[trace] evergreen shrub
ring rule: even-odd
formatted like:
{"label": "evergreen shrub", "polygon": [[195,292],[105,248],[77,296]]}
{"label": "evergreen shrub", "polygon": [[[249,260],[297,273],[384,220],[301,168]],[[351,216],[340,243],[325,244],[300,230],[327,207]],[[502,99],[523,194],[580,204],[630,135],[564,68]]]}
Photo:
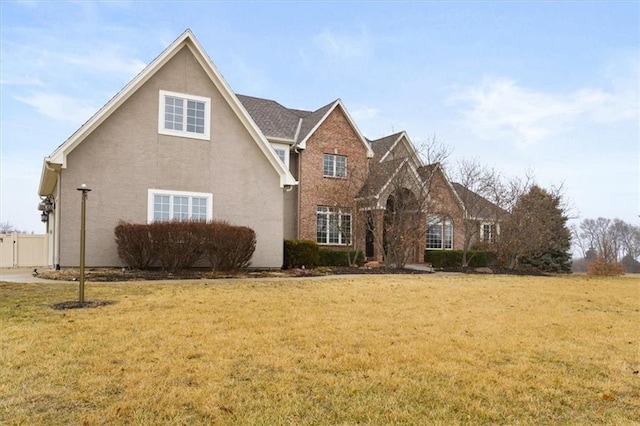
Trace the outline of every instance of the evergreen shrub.
{"label": "evergreen shrub", "polygon": [[284,240],[284,260],[283,265],[285,268],[300,267],[312,268],[318,265],[320,261],[319,246],[315,241],[309,240]]}

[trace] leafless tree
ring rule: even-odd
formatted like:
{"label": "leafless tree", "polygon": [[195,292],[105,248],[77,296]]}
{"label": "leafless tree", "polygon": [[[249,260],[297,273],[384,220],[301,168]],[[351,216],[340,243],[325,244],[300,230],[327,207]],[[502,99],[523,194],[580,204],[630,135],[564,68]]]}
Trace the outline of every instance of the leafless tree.
{"label": "leafless tree", "polygon": [[585,219],[580,223],[579,227],[574,227],[573,232],[576,244],[581,250],[583,257],[588,257],[587,254],[590,250],[599,258],[608,263],[613,263],[620,262],[625,256],[629,256],[633,259],[640,257],[640,227],[629,224],[617,218],[613,220],[601,217],[596,219]]}
{"label": "leafless tree", "polygon": [[[494,170],[483,165],[477,160],[464,159],[458,162],[452,174],[455,189],[464,207],[464,215],[463,219],[464,227],[463,231],[464,237],[462,266],[468,266],[471,258],[467,256],[474,243],[481,243],[490,248],[495,242],[498,235],[499,223],[507,213],[504,209],[488,200],[497,199],[505,204],[503,200],[507,198],[502,187],[499,174]],[[481,226],[486,225],[490,226],[491,234],[484,236],[485,240],[481,242]]]}
{"label": "leafless tree", "polygon": [[422,141],[418,141],[415,145],[416,151],[423,163],[428,165],[433,164],[439,164],[443,167],[446,167],[447,161],[453,151],[452,147],[445,144],[437,139],[435,134]]}
{"label": "leafless tree", "polygon": [[[405,157],[397,157],[379,164],[373,164],[364,189],[364,194],[359,200],[359,208],[370,216],[365,222],[369,233],[373,236],[373,242],[378,252],[383,254],[385,267],[403,268],[407,262],[423,255],[426,232],[426,218],[433,206],[433,200],[430,196],[432,189],[432,177],[435,170],[442,166],[438,163],[445,160],[452,150],[433,137],[425,142],[417,145],[415,157],[411,152]],[[426,159],[427,165],[422,165]]]}
{"label": "leafless tree", "polygon": [[5,222],[0,222],[0,234],[21,233],[23,233],[13,225],[9,222],[7,221]]}

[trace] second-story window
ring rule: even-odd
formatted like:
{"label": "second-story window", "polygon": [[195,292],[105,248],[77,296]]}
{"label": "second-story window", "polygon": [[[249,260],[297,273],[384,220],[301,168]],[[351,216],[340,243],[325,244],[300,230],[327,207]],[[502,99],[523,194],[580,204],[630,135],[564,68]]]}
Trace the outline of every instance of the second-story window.
{"label": "second-story window", "polygon": [[346,178],[347,172],[347,158],[346,156],[331,154],[324,154],[323,161],[323,175],[326,177],[331,177]]}
{"label": "second-story window", "polygon": [[210,129],[210,99],[208,98],[165,91],[161,90],[160,95],[159,122],[159,133],[169,135],[200,139],[209,139]]}

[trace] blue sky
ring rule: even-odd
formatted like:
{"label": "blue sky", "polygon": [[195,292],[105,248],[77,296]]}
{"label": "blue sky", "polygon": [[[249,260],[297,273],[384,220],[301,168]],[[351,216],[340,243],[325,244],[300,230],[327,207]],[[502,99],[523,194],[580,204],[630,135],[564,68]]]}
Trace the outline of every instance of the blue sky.
{"label": "blue sky", "polygon": [[366,137],[373,139],[404,129],[416,145],[434,136],[454,149],[447,166],[452,170],[459,159],[473,158],[510,176],[523,176],[531,170],[538,183],[546,187],[562,185],[573,216],[578,218],[617,217],[638,225],[640,170],[640,1],[565,2],[180,2],[0,1],[0,220],[27,231],[44,232],[37,210],[37,189],[43,160],[184,30],[190,28],[235,92],[277,100],[287,107],[314,110],[340,97]]}

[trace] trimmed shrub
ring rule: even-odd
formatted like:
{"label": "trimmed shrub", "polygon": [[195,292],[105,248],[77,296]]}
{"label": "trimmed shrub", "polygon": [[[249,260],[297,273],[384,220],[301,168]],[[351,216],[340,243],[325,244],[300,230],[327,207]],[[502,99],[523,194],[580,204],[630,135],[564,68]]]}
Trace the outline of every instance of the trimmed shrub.
{"label": "trimmed shrub", "polygon": [[309,240],[284,240],[284,268],[300,267],[304,266],[310,268],[317,266],[320,260],[319,247],[315,241]]}
{"label": "trimmed shrub", "polygon": [[148,269],[153,262],[155,257],[152,242],[150,237],[149,226],[145,224],[134,224],[120,221],[115,230],[115,236],[118,255],[130,269]]}
{"label": "trimmed shrub", "polygon": [[364,254],[361,250],[357,251],[344,249],[335,250],[323,248],[319,248],[319,266],[335,266],[346,267],[351,266],[350,259],[355,260],[355,264],[360,266],[364,264]]}
{"label": "trimmed shrub", "polygon": [[615,262],[609,262],[601,258],[599,258],[592,261],[587,264],[587,274],[597,276],[619,276],[624,275],[625,271],[623,265],[619,263]]}
{"label": "trimmed shrub", "polygon": [[234,226],[224,222],[214,222],[207,225],[202,240],[202,248],[204,256],[209,262],[213,270],[228,271],[248,266],[251,258],[255,250],[256,242],[256,234],[251,228]]}
{"label": "trimmed shrub", "polygon": [[216,221],[208,223],[172,221],[173,222],[157,222],[149,224],[135,224],[120,222],[115,229],[118,254],[126,265],[133,269],[149,269],[154,263],[160,265],[164,271],[175,271],[192,267],[201,259],[207,259],[214,270],[230,270],[247,266],[255,250],[256,240],[255,232],[250,228],[231,225],[225,222]]}
{"label": "trimmed shrub", "polygon": [[[425,254],[424,259],[426,263],[431,263],[434,268],[455,268],[462,267],[463,251],[459,250],[425,250]],[[474,268],[487,266],[487,252],[482,250],[475,251],[468,251],[467,254],[468,266]]]}
{"label": "trimmed shrub", "polygon": [[157,222],[149,225],[151,239],[155,256],[164,271],[175,271],[191,267],[201,258],[202,252],[201,244],[202,238],[201,236],[204,223],[172,221],[170,222]]}

